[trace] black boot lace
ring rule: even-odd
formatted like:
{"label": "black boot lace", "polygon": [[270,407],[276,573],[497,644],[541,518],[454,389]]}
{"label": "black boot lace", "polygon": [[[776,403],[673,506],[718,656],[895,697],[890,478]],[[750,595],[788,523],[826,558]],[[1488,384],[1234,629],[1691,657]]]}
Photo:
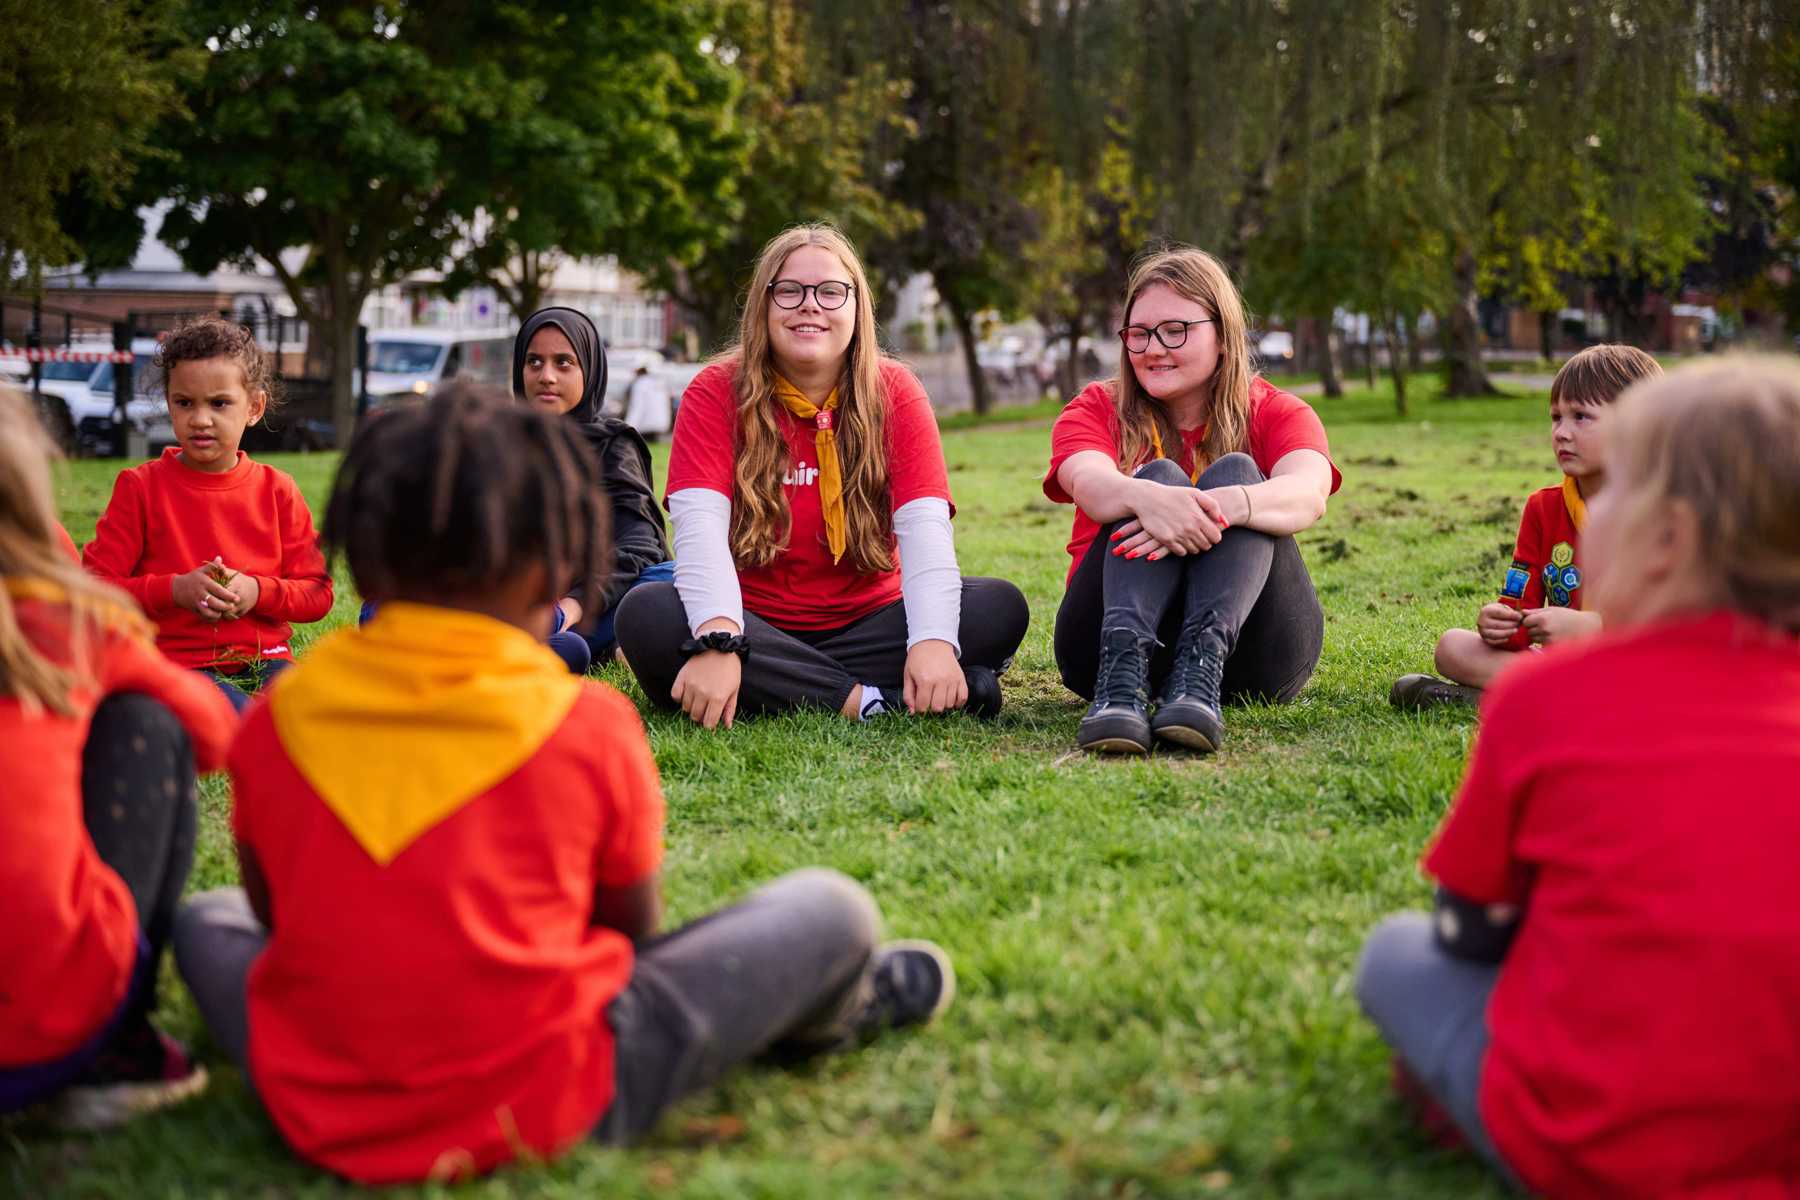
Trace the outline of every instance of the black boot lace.
{"label": "black boot lace", "polygon": [[1225,657],[1221,638],[1209,619],[1203,618],[1184,627],[1164,694],[1166,699],[1188,698],[1199,701],[1216,712],[1219,708]]}
{"label": "black boot lace", "polygon": [[1126,629],[1115,629],[1104,632],[1095,690],[1096,703],[1104,705],[1148,706],[1148,654],[1135,633]]}

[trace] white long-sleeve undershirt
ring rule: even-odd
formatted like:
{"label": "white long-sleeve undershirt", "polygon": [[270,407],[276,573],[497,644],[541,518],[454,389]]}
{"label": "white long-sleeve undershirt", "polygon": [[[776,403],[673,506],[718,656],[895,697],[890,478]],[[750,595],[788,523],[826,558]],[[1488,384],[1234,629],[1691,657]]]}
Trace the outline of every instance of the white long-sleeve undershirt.
{"label": "white long-sleeve undershirt", "polygon": [[[943,640],[960,652],[959,632],[962,579],[955,555],[948,502],[938,497],[914,500],[895,510],[893,521],[900,559],[902,599],[907,620],[907,649],[923,640]],[[675,583],[692,632],[710,620],[723,617],[744,628],[741,590],[729,545],[730,501],[725,495],[707,488],[689,488],[670,494],[669,505],[674,529]]]}

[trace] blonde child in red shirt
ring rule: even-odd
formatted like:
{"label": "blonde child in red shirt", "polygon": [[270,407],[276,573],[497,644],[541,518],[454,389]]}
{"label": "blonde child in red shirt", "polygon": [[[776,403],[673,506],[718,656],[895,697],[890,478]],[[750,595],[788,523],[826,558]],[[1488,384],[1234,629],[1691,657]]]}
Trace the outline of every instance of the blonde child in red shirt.
{"label": "blonde child in red shirt", "polygon": [[1590,606],[1606,620],[1604,636],[1512,666],[1483,699],[1483,720],[1457,800],[1423,861],[1439,884],[1437,914],[1392,917],[1369,938],[1358,973],[1357,994],[1410,1079],[1494,1165],[1538,1194],[1557,1196],[1787,1197],[1800,1177],[1800,1023],[1800,804],[1800,366],[1790,359],[1742,359],[1689,367],[1630,389],[1611,418],[1609,485],[1592,507],[1585,543]]}
{"label": "blonde child in red shirt", "polygon": [[55,453],[23,397],[0,389],[0,779],[0,898],[0,1113],[43,1103],[52,1124],[73,1129],[98,1129],[193,1095],[206,1085],[206,1072],[152,1025],[157,969],[192,858],[195,834],[194,771],[218,766],[235,719],[230,707],[205,680],[156,653],[149,627],[126,595],[89,577],[71,560],[53,510],[48,463]]}
{"label": "blonde child in red shirt", "polygon": [[1428,674],[1408,674],[1395,681],[1389,697],[1396,707],[1421,709],[1447,703],[1477,703],[1483,690],[1520,659],[1518,651],[1592,636],[1601,629],[1598,615],[1584,610],[1581,544],[1589,507],[1605,488],[1608,458],[1605,429],[1611,404],[1632,384],[1662,375],[1662,368],[1650,354],[1628,345],[1606,344],[1584,349],[1565,362],[1552,381],[1550,393],[1553,450],[1564,476],[1561,484],[1532,493],[1523,511],[1511,566],[1501,589],[1513,602],[1491,601],[1479,611],[1475,630],[1450,629],[1440,637],[1434,660],[1444,679]]}
{"label": "blonde child in red shirt", "polygon": [[768,1048],[820,1051],[883,1027],[926,1021],[950,1003],[954,978],[944,953],[924,943],[876,944],[879,914],[864,890],[832,871],[799,871],[692,925],[657,937],[663,801],[644,732],[632,704],[605,684],[572,675],[545,643],[551,607],[575,578],[594,594],[611,567],[600,466],[575,423],[515,405],[503,394],[462,385],[367,426],[344,457],[325,522],[325,539],[379,609],[368,625],[331,634],[248,717],[230,753],[243,888],[204,894],[182,911],[176,958],[215,1039],[246,1069],[279,1131],[304,1158],[361,1182],[468,1176],[523,1155],[550,1156],[589,1136],[618,1144],[644,1134],[671,1101]]}
{"label": "blonde child in red shirt", "polygon": [[149,463],[121,472],[83,560],[90,572],[126,590],[156,624],[158,647],[178,664],[207,672],[241,711],[269,677],[292,663],[291,623],[320,621],[332,607],[333,591],[306,503],[291,475],[251,460],[238,447],[246,428],[262,419],[271,405],[273,383],[264,354],[247,329],[213,316],[187,323],[170,334],[157,353],[177,446]]}

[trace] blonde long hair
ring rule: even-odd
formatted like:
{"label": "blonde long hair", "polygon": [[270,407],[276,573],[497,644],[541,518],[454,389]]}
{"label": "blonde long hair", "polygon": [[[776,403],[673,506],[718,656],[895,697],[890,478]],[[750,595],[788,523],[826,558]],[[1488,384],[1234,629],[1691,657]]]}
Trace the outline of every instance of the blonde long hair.
{"label": "blonde long hair", "polygon": [[1630,388],[1608,432],[1613,476],[1630,488],[1620,496],[1619,530],[1636,531],[1675,501],[1685,502],[1697,518],[1699,562],[1726,606],[1792,633],[1800,633],[1800,363],[1772,356],[1734,356],[1717,361],[1690,365]]}
{"label": "blonde long hair", "polygon": [[[1225,454],[1246,449],[1249,420],[1249,397],[1252,375],[1246,317],[1242,300],[1225,266],[1212,255],[1193,247],[1175,246],[1141,256],[1132,269],[1122,311],[1127,325],[1135,302],[1148,288],[1160,284],[1203,306],[1215,318],[1220,357],[1211,379],[1212,395],[1207,433],[1196,450],[1196,465],[1202,469]],[[1144,392],[1121,343],[1119,374],[1109,384],[1119,428],[1119,467],[1129,472],[1155,455],[1153,429],[1167,452],[1179,453],[1180,435],[1166,408]]]}
{"label": "blonde long hair", "polygon": [[775,398],[775,370],[768,331],[771,283],[791,253],[805,246],[823,247],[837,257],[854,287],[855,324],[838,387],[840,397],[834,425],[842,471],[848,561],[860,572],[885,572],[895,567],[885,432],[886,393],[882,382],[873,308],[866,273],[853,247],[839,231],[826,223],[794,226],[771,240],[759,255],[735,344],[720,355],[718,361],[736,360],[737,438],[730,544],[736,562],[745,567],[768,566],[788,548],[792,521],[781,480],[791,467],[788,444],[779,423],[780,401]]}
{"label": "blonde long hair", "polygon": [[[92,646],[102,627],[124,628],[147,638],[149,629],[128,595],[89,576],[66,556],[58,535],[50,468],[57,452],[28,401],[16,391],[0,387],[0,585],[0,688],[0,697],[16,698],[29,713],[47,709],[61,716],[73,716],[72,690],[93,684]],[[35,645],[19,622],[14,594],[54,597],[69,609],[70,663],[62,666]]]}

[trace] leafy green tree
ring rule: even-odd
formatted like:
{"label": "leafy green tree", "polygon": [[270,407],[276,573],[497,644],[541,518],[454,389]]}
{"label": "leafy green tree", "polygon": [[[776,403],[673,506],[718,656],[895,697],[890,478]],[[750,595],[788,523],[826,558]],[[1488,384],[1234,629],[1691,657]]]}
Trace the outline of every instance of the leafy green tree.
{"label": "leafy green tree", "polygon": [[543,102],[516,121],[484,123],[463,154],[482,160],[491,179],[489,198],[473,217],[460,219],[460,243],[444,286],[451,295],[474,282],[490,284],[520,319],[540,307],[554,270],[566,259],[609,255],[636,272],[651,271],[669,262],[690,263],[735,232],[737,192],[749,141],[735,113],[739,76],[714,53],[709,41],[718,15],[714,4],[665,3],[606,8],[607,20],[594,11],[560,20],[537,49]]}
{"label": "leafy green tree", "polygon": [[[515,250],[543,251],[556,225],[569,221],[577,250],[606,229],[619,229],[628,256],[646,257],[653,217],[643,211],[690,185],[705,186],[731,149],[725,124],[711,106],[729,97],[729,87],[696,52],[706,6],[675,1],[624,8],[594,0],[574,6],[534,0],[433,10],[349,0],[211,0],[181,13],[179,39],[212,49],[185,96],[193,121],[166,123],[158,138],[179,160],[156,180],[177,205],[161,234],[194,270],[261,259],[279,275],[301,315],[326,342],[339,430],[352,428],[355,329],[368,293],[412,271],[444,265],[482,212],[497,218],[478,231]],[[706,223],[675,205],[662,248],[688,254],[708,233]],[[565,173],[533,216],[531,177],[540,170]],[[698,125],[700,145],[672,149]],[[299,248],[305,261],[293,267],[288,252]],[[593,190],[591,198],[575,196],[580,181]],[[481,262],[504,260],[506,247]]]}
{"label": "leafy green tree", "polygon": [[192,63],[192,54],[160,55],[147,51],[152,32],[167,16],[168,4],[78,0],[46,5],[26,0],[0,0],[0,286],[19,280],[35,288],[44,267],[63,265],[80,258],[81,248],[62,210],[61,198],[73,192],[101,205],[122,197],[141,158],[152,150],[151,132],[159,120],[179,107],[174,78]]}
{"label": "leafy green tree", "polygon": [[717,31],[715,53],[735,71],[742,90],[737,109],[739,127],[748,144],[744,162],[729,187],[712,193],[696,188],[691,198],[698,223],[720,226],[724,232],[696,256],[670,255],[647,271],[652,282],[668,292],[695,328],[704,351],[716,350],[734,335],[745,288],[763,244],[797,222],[824,220],[834,223],[863,251],[880,288],[885,246],[917,227],[918,214],[884,192],[868,151],[870,143],[905,137],[910,127],[901,111],[902,88],[877,63],[847,72],[833,69],[819,53],[808,9],[793,0],[728,0]]}

